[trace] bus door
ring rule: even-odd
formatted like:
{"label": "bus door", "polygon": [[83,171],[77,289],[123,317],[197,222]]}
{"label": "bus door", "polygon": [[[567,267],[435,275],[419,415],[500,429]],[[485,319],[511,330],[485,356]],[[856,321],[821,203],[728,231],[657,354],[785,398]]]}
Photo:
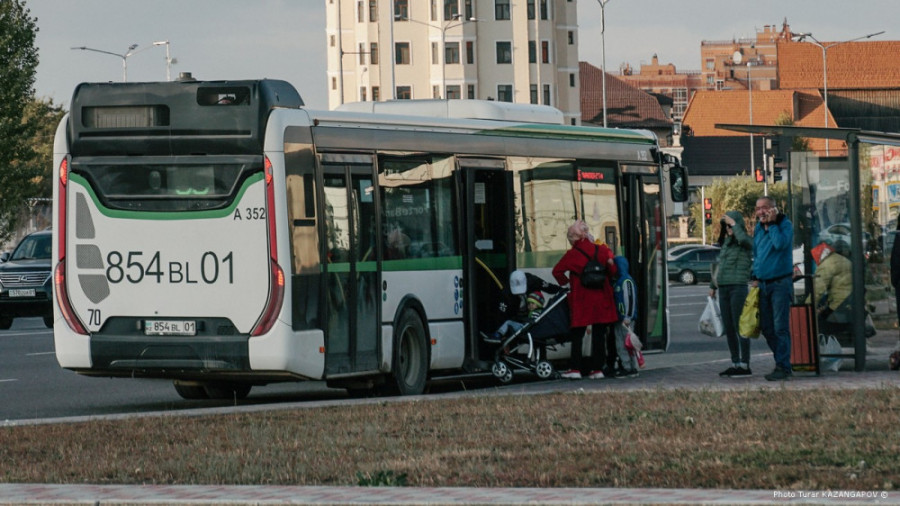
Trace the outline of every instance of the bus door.
{"label": "bus door", "polygon": [[498,309],[509,279],[509,274],[515,266],[514,243],[514,229],[512,215],[512,174],[504,170],[504,161],[498,160],[459,159],[462,180],[464,224],[460,229],[463,234],[460,240],[464,252],[463,273],[463,287],[465,315],[468,339],[467,357],[482,358],[488,356],[488,352],[479,336],[479,332],[490,333],[496,330],[505,319]]}
{"label": "bus door", "polygon": [[668,348],[668,324],[665,307],[667,280],[662,256],[664,252],[664,212],[662,208],[658,174],[652,173],[656,166],[643,166],[631,165],[622,167],[622,179],[623,231],[621,239],[630,265],[630,274],[634,279],[638,293],[638,316],[635,331],[642,340],[645,351],[655,350],[664,351]]}
{"label": "bus door", "polygon": [[378,366],[378,345],[380,304],[378,287],[380,282],[377,268],[375,187],[371,157],[355,155],[323,155],[324,230],[325,260],[324,270],[325,326],[326,357],[325,370],[327,376],[376,370]]}

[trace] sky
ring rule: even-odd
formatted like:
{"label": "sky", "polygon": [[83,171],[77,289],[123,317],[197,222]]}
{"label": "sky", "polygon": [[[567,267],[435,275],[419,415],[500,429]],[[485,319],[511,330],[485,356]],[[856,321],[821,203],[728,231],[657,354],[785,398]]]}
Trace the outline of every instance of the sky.
{"label": "sky", "polygon": [[[327,108],[325,0],[24,0],[39,28],[36,41],[40,59],[35,87],[36,95],[68,108],[76,84],[89,81],[122,81],[122,59],[117,56],[69,48],[84,46],[123,55],[131,44],[138,44],[138,51],[127,59],[129,81],[160,81],[166,78],[165,46],[152,46],[152,42],[168,40],[170,53],[178,62],[170,67],[173,79],[181,72],[190,72],[200,80],[274,78],[292,82],[310,108]],[[685,0],[607,0],[605,37],[601,38],[601,11],[598,0],[576,0],[578,9],[579,59],[600,68],[603,61],[601,39],[606,43],[606,68],[614,72],[627,62],[637,71],[656,54],[662,64],[673,63],[679,71],[701,69],[700,41],[752,37],[767,24],[779,28],[786,18],[793,32],[810,32],[820,41],[843,41],[884,30],[879,40],[900,40],[900,29],[892,29],[890,22],[900,19],[900,0]],[[427,5],[427,0],[411,0],[412,8]]]}

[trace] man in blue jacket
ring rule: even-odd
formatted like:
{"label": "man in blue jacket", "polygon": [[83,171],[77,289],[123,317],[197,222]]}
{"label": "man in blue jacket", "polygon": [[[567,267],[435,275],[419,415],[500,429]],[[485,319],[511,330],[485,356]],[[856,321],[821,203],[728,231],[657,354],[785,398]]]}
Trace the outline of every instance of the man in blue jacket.
{"label": "man in blue jacket", "polygon": [[789,319],[791,302],[793,297],[792,262],[793,228],[791,221],[777,209],[775,200],[767,195],[757,199],[755,211],[758,222],[755,227],[753,242],[754,257],[752,271],[754,285],[759,287],[759,310],[761,331],[774,355],[775,369],[764,377],[769,381],[786,380],[792,376],[792,368],[790,360],[791,342]]}

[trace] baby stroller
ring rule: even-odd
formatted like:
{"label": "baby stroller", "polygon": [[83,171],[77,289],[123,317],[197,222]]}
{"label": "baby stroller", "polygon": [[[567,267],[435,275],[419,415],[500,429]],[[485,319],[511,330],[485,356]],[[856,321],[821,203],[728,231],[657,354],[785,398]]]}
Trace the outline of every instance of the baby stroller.
{"label": "baby stroller", "polygon": [[492,374],[503,383],[508,383],[513,380],[514,371],[529,371],[544,379],[551,378],[555,373],[553,366],[547,359],[547,349],[566,341],[569,334],[569,308],[566,302],[568,290],[562,290],[549,300],[540,314],[526,322],[521,328],[501,340],[495,352],[494,363],[491,369]]}

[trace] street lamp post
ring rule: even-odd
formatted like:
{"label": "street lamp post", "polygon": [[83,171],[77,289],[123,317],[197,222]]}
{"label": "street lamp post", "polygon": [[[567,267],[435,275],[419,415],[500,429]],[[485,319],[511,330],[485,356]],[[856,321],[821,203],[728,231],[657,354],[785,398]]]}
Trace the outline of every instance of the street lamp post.
{"label": "street lamp post", "polygon": [[116,53],[109,51],[92,48],[84,46],[71,47],[70,49],[75,50],[90,51],[115,56],[122,59],[123,69],[123,82],[127,82],[127,59],[136,54],[153,47],[164,45],[166,46],[167,74],[167,82],[170,78],[169,71],[169,64],[175,62],[169,58],[169,42],[167,41],[157,41],[146,47],[137,50],[138,44],[132,44],[128,46],[128,50],[123,54]]}
{"label": "street lamp post", "polygon": [[[830,48],[847,43],[870,38],[885,33],[884,30],[874,33],[848,40],[825,45],[813,36],[811,32],[801,33],[791,33],[792,38],[796,38],[798,42],[803,42],[805,38],[813,39],[808,42],[815,45],[822,49],[823,65],[823,89],[824,111],[824,127],[828,128],[828,99],[827,76],[827,52]],[[829,156],[829,142],[826,138],[826,156]]]}
{"label": "street lamp post", "polygon": [[[478,21],[474,17],[463,20],[459,14],[453,14],[450,20],[445,21],[445,25],[439,26],[409,18],[404,16],[395,16],[395,20],[400,21],[408,21],[436,29],[441,30],[441,75],[442,79],[441,90],[441,98],[447,99],[446,84],[446,31],[450,28],[458,27],[467,23]],[[453,22],[459,20],[457,23]]]}
{"label": "street lamp post", "polygon": [[138,44],[132,44],[124,54],[120,54],[108,51],[91,48],[85,46],[71,47],[72,50],[91,51],[115,56],[122,59],[123,67],[123,82],[127,82],[127,58],[133,55],[135,50],[138,46]]}
{"label": "street lamp post", "polygon": [[166,52],[165,58],[166,62],[166,82],[171,81],[171,75],[170,70],[172,64],[177,63],[176,59],[171,58],[170,53],[170,44],[169,40],[165,40],[161,41],[157,41],[152,43],[153,46],[160,46],[164,45]]}
{"label": "street lamp post", "polygon": [[602,111],[603,121],[603,126],[607,128],[607,113],[605,63],[605,6],[611,0],[598,0],[601,10],[601,34],[602,56],[601,64],[602,76],[602,97],[603,107]]}

